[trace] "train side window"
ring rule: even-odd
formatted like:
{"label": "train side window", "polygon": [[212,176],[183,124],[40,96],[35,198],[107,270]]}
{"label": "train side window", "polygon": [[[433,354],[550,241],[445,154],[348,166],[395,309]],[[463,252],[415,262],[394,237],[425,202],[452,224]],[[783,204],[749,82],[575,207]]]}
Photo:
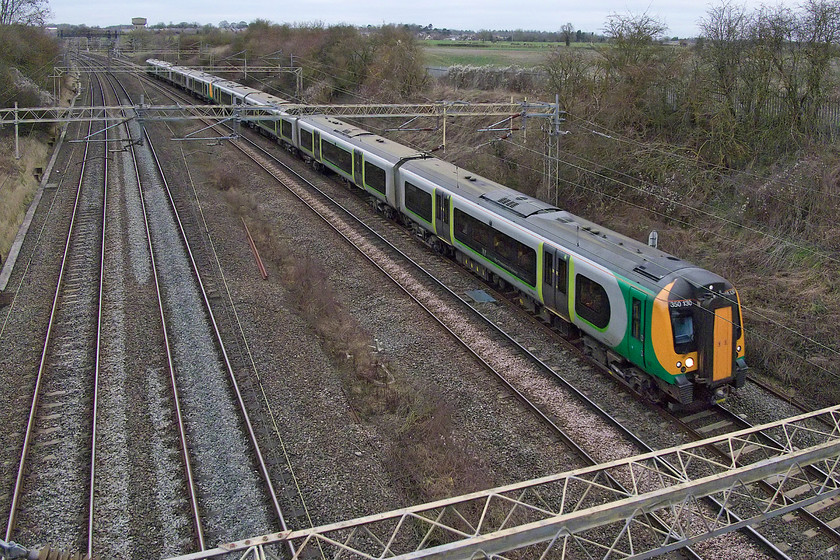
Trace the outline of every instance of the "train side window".
{"label": "train side window", "polygon": [[578,316],[584,319],[596,327],[601,329],[606,328],[609,323],[611,312],[609,298],[603,286],[583,275],[576,275],[576,299],[575,310]]}
{"label": "train side window", "polygon": [[544,284],[550,286],[554,286],[554,271],[553,254],[548,251],[544,251],[544,276],[543,280]]}
{"label": "train side window", "polygon": [[337,168],[347,174],[352,174],[352,154],[339,146],[329,141],[323,140],[322,143],[322,153],[323,159],[331,163]]}
{"label": "train side window", "polygon": [[633,297],[632,302],[632,308],[631,331],[632,336],[637,340],[642,341],[641,320],[641,301]]}
{"label": "train side window", "polygon": [[386,192],[386,178],[385,171],[377,166],[365,160],[364,165],[364,178],[365,184],[384,195]]}
{"label": "train side window", "polygon": [[313,136],[311,132],[300,127],[300,147],[305,150],[311,152],[313,151]]}
{"label": "train side window", "polygon": [[289,121],[281,120],[281,128],[282,136],[290,140],[293,138],[292,134],[292,123]]}
{"label": "train side window", "polygon": [[432,195],[424,191],[406,180],[405,185],[405,204],[406,208],[424,220],[428,223],[432,223]]}
{"label": "train side window", "polygon": [[456,208],[454,212],[454,219],[455,239],[495,263],[532,287],[537,285],[537,252],[527,245],[495,229],[489,225]]}

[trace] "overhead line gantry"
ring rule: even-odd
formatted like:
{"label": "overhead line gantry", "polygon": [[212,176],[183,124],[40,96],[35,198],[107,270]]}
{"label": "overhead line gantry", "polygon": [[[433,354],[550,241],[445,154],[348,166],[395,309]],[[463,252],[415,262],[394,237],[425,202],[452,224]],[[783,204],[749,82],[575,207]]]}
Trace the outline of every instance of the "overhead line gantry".
{"label": "overhead line gantry", "polygon": [[[498,558],[507,553],[531,551],[535,557],[568,558],[650,558],[772,518],[840,495],[840,405],[800,416],[672,448],[493,489],[314,528],[262,535],[169,560],[194,560],[219,557],[236,551],[239,558],[280,559],[278,545],[290,541],[297,545],[295,558],[306,558],[309,553],[347,559],[455,559]],[[757,483],[764,480],[778,490],[770,496]],[[712,496],[722,505],[713,509],[701,498]],[[728,450],[731,460],[722,460],[713,447]],[[608,474],[625,483],[622,490],[610,484]],[[653,517],[670,521],[664,528],[653,521]]]}

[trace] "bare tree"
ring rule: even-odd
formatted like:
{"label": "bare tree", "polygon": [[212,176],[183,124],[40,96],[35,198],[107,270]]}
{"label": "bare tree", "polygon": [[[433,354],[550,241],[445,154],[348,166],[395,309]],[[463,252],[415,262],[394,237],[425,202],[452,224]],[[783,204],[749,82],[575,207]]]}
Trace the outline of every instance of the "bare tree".
{"label": "bare tree", "polygon": [[566,46],[570,46],[571,38],[574,33],[574,25],[570,22],[563,25],[561,29],[561,36],[562,36]]}
{"label": "bare tree", "polygon": [[614,73],[624,73],[633,67],[646,64],[656,57],[658,53],[658,41],[667,29],[666,25],[656,18],[646,13],[621,15],[614,13],[609,15],[604,30],[605,34],[610,40],[611,48],[600,50],[607,63],[606,71],[608,75]]}
{"label": "bare tree", "polygon": [[805,132],[815,124],[817,112],[826,95],[826,85],[832,60],[837,57],[834,45],[840,35],[840,0],[807,0],[798,12],[784,7],[762,10],[757,22],[760,45],[766,52],[775,71],[775,79],[781,86],[781,95],[789,123],[793,131]]}
{"label": "bare tree", "polygon": [[593,63],[591,57],[581,49],[566,49],[558,48],[547,56],[542,66],[547,75],[549,87],[547,91],[559,93],[562,107],[568,108],[575,99],[586,98],[584,94],[592,89]]}
{"label": "bare tree", "polygon": [[51,15],[48,0],[0,0],[0,25],[8,25],[15,24],[37,26],[43,26],[47,18]]}
{"label": "bare tree", "polygon": [[748,24],[749,20],[743,6],[734,6],[727,0],[718,6],[710,8],[706,17],[700,23],[703,40],[700,52],[701,57],[708,66],[711,77],[711,94],[722,96],[727,112],[734,117],[736,109],[739,79],[750,43],[747,38],[749,33]]}

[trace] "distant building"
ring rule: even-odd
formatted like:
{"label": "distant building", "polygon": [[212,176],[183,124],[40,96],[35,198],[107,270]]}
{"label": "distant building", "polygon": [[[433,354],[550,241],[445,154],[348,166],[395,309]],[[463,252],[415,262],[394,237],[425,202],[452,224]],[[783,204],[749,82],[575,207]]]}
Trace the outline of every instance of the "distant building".
{"label": "distant building", "polygon": [[132,22],[131,22],[134,27],[134,29],[143,29],[146,27],[147,23],[147,19],[142,17],[134,17],[136,18],[132,18]]}

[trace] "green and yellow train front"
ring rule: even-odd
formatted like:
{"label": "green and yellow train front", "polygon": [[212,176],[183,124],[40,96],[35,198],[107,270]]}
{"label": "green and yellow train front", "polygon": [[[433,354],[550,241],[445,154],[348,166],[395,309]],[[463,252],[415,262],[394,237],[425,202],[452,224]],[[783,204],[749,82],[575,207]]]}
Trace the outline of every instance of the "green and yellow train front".
{"label": "green and yellow train front", "polygon": [[[731,389],[744,385],[747,371],[741,309],[738,293],[730,284],[718,276],[701,269],[684,269],[677,275],[664,279],[664,286],[653,298],[647,297],[644,301],[631,298],[631,323],[628,335],[628,358],[657,378],[660,387],[683,405],[696,401],[717,402],[725,399]],[[635,335],[646,331],[649,335],[639,340]]]}

